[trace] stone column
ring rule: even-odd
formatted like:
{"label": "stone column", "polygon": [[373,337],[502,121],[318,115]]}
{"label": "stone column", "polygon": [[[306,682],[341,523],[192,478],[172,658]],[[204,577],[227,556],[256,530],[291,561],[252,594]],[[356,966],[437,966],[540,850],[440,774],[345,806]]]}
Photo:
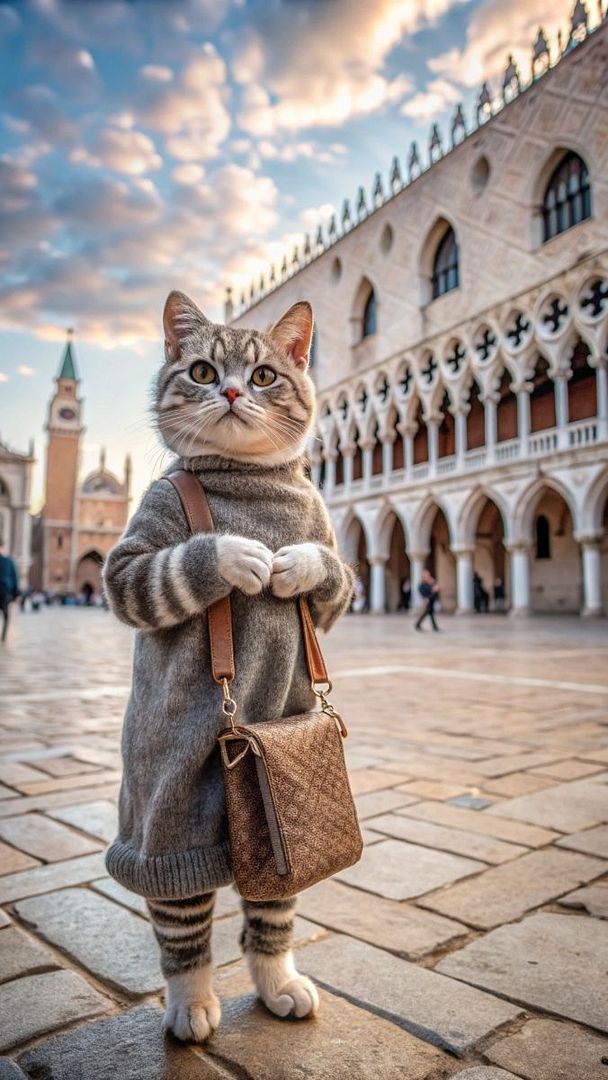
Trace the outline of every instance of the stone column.
{"label": "stone column", "polygon": [[335,489],[337,451],[327,451],[326,458],[326,468],[324,494],[326,500],[332,499]]}
{"label": "stone column", "polygon": [[406,422],[402,422],[397,425],[398,430],[403,438],[404,454],[404,466],[406,479],[411,479],[413,466],[413,448],[414,428],[412,424]]}
{"label": "stone column", "polygon": [[605,362],[600,362],[597,368],[596,373],[597,410],[598,424],[598,434],[600,440],[608,439],[608,370]]}
{"label": "stone column", "polygon": [[483,400],[484,408],[485,442],[487,457],[487,463],[489,464],[495,460],[497,436],[497,400],[492,396],[488,396]]}
{"label": "stone column", "polygon": [[456,614],[467,614],[471,612],[474,606],[473,585],[473,551],[470,549],[464,549],[452,548],[452,552],[456,556],[457,564],[456,568],[457,572],[457,609]]}
{"label": "stone column", "polygon": [[530,400],[528,387],[518,390],[517,395],[518,433],[520,445],[520,456],[524,457],[528,455],[528,450],[530,430]]}
{"label": "stone column", "polygon": [[524,544],[517,544],[509,547],[510,561],[511,614],[515,616],[527,616],[530,612],[530,579],[529,556],[528,547]]}
{"label": "stone column", "polygon": [[393,470],[393,452],[394,438],[386,437],[382,442],[383,470],[383,476],[387,482]]}
{"label": "stone column", "polygon": [[363,453],[363,462],[362,475],[364,487],[368,487],[372,476],[373,458],[374,443],[365,442],[367,443],[360,443]]}
{"label": "stone column", "polygon": [[457,470],[461,472],[464,467],[464,462],[467,445],[466,413],[461,409],[454,413],[455,425],[455,453],[457,464]]}
{"label": "stone column", "polygon": [[567,379],[565,374],[560,372],[556,376],[554,382],[556,425],[558,429],[558,446],[565,449],[567,445],[568,405]]}
{"label": "stone column", "polygon": [[354,447],[351,445],[346,445],[342,448],[343,464],[343,486],[346,492],[351,487],[353,479],[353,465]]}
{"label": "stone column", "polygon": [[427,423],[428,449],[429,471],[429,476],[435,476],[437,471],[438,449],[438,433],[439,421],[436,419],[430,419]]}
{"label": "stone column", "polygon": [[411,603],[412,609],[416,610],[422,606],[424,602],[418,591],[421,580],[424,567],[428,552],[421,552],[409,551],[410,567],[410,575],[412,598]]}
{"label": "stone column", "polygon": [[311,480],[314,486],[318,489],[319,485],[321,469],[321,461],[313,461],[311,465]]}
{"label": "stone column", "polygon": [[601,571],[601,542],[599,537],[589,537],[581,541],[583,579],[584,605],[580,615],[588,617],[603,615]]}
{"label": "stone column", "polygon": [[386,559],[381,556],[374,556],[368,560],[370,567],[370,611],[373,613],[385,613],[386,607]]}

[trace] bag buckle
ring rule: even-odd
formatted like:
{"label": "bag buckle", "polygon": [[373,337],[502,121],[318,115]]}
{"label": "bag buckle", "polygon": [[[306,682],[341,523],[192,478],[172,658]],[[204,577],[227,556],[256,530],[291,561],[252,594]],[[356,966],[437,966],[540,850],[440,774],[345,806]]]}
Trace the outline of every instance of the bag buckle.
{"label": "bag buckle", "polygon": [[[220,734],[218,738],[220,744],[222,759],[226,768],[231,771],[246,755],[250,748],[255,755],[259,757],[260,753],[253,739],[244,732],[242,733],[233,727],[232,731]],[[233,758],[229,756],[226,743],[234,741],[244,741],[245,745],[242,751]]]}
{"label": "bag buckle", "polygon": [[321,711],[335,720],[339,732],[342,737],[346,738],[348,734],[348,730],[342,718],[335,708],[328,700],[327,696],[332,690],[332,682],[327,678],[326,685],[318,685],[316,680],[312,680],[311,685],[313,692],[321,701]]}
{"label": "bag buckle", "polygon": [[227,678],[223,678],[221,682],[223,694],[222,709],[223,714],[228,718],[232,731],[235,732],[235,726],[234,719],[238,707],[236,702],[232,697],[230,691],[229,683]]}

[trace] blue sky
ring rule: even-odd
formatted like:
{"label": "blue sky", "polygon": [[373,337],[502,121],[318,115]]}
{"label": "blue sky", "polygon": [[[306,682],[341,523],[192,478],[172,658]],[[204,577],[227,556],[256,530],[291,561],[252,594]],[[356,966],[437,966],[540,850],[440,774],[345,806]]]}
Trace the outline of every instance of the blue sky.
{"label": "blue sky", "polygon": [[134,457],[134,492],[139,493],[163,463],[146,417],[150,385],[161,358],[160,315],[167,291],[176,286],[190,293],[212,318],[221,318],[224,284],[245,285],[322,222],[363,184],[369,191],[377,169],[386,177],[394,153],[405,163],[411,140],[418,140],[424,158],[431,121],[439,121],[445,139],[456,102],[463,101],[470,122],[475,91],[488,78],[497,92],[508,51],[513,53],[527,79],[532,40],[541,24],[554,44],[558,28],[566,33],[571,2],[536,0],[199,0],[28,0],[0,4],[0,438],[20,450],[34,437],[39,460],[34,494],[41,495],[45,411],[68,325],[75,328],[75,346],[86,404],[83,472],[94,466],[101,444],[107,445],[109,467],[119,470],[128,449]]}

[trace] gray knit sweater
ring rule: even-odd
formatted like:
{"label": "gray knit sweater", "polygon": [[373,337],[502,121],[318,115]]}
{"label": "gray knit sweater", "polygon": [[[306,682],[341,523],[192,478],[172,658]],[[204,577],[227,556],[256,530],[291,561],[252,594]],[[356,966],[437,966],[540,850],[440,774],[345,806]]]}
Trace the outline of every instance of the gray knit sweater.
{"label": "gray knit sweater", "polygon": [[[231,591],[236,674],[231,690],[238,704],[238,720],[247,723],[293,714],[313,708],[296,600],[279,599],[267,590],[252,598],[234,589],[219,575],[214,534],[191,535],[176,491],[165,478],[151,485],[123,536],[107,558],[104,582],[113,612],[136,630],[132,690],[125,718],[122,742],[124,773],[119,802],[119,835],[106,854],[109,873],[131,890],[150,897],[188,897],[232,881],[222,775],[216,739],[222,726],[221,691],[211,678],[206,608]],[[336,552],[334,535],[323,503],[299,461],[276,467],[245,464],[218,457],[202,457],[180,464],[198,475],[207,495],[217,532],[243,536],[263,542],[274,552],[287,543],[318,542],[328,575],[309,598],[314,621],[329,625],[347,608],[353,577]]]}

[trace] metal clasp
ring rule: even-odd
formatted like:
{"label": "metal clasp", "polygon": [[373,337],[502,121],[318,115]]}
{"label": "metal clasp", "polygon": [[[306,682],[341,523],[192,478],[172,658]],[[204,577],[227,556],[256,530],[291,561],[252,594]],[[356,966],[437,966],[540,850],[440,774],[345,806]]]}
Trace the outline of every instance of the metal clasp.
{"label": "metal clasp", "polygon": [[332,682],[328,679],[325,686],[318,687],[316,681],[311,681],[311,687],[314,694],[321,700],[321,710],[327,715],[332,717],[335,721],[342,738],[346,738],[348,734],[348,730],[341,716],[329,701],[327,695],[332,691]]}
{"label": "metal clasp", "polygon": [[234,719],[238,707],[236,702],[231,696],[229,684],[227,678],[222,678],[222,687],[223,695],[222,710],[223,714],[228,718],[233,732],[235,729]]}

